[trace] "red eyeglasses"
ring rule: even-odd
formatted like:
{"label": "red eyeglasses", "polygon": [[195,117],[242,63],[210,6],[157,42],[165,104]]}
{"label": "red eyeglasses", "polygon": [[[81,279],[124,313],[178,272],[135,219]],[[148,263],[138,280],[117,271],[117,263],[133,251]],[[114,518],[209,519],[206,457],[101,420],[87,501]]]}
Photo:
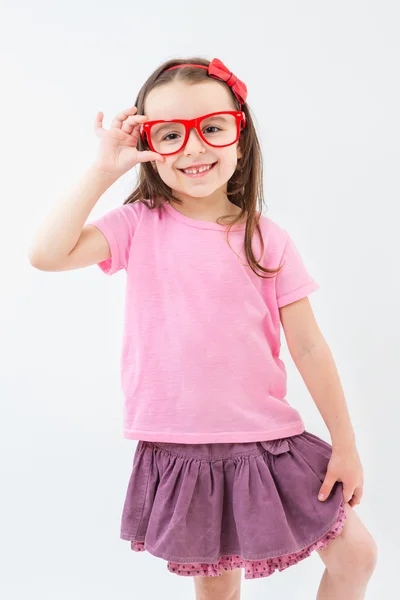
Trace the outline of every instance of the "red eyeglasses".
{"label": "red eyeglasses", "polygon": [[169,155],[177,153],[186,145],[191,129],[195,128],[201,139],[209,145],[215,147],[225,147],[233,144],[238,140],[241,130],[246,127],[246,117],[244,111],[221,111],[207,114],[197,118],[184,120],[180,119],[170,120],[159,120],[147,121],[142,124],[141,134],[143,141],[147,141],[152,151],[162,155]]}

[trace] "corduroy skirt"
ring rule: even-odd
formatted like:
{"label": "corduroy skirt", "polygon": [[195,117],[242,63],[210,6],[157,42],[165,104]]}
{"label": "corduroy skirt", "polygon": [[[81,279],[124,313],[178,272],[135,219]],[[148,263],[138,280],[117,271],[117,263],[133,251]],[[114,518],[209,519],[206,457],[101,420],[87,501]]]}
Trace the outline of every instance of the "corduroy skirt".
{"label": "corduroy skirt", "polygon": [[332,449],[330,444],[307,430],[298,435],[274,440],[240,443],[183,444],[179,443],[139,441],[134,454],[133,464],[123,508],[120,538],[131,542],[131,550],[148,552],[166,561],[169,572],[184,576],[220,576],[224,570],[243,568],[245,578],[250,579],[269,576],[276,570],[282,571],[308,557],[313,550],[325,547],[342,532],[346,516],[342,482],[336,482],[328,498],[322,502],[316,498],[325,476]]}

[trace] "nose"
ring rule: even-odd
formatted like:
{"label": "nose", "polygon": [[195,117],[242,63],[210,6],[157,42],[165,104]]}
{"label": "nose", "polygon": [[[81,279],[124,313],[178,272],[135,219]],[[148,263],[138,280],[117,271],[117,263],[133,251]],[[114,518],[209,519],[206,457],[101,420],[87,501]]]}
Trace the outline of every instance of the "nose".
{"label": "nose", "polygon": [[189,136],[186,144],[184,148],[184,155],[190,155],[200,153],[204,153],[206,149],[204,141],[201,138],[195,128],[192,128],[189,133]]}

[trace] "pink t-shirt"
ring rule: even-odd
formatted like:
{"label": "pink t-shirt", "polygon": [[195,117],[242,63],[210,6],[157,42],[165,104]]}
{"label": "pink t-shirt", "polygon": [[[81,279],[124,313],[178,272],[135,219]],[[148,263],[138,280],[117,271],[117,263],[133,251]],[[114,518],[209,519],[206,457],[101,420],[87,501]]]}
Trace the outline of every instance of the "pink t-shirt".
{"label": "pink t-shirt", "polygon": [[[121,385],[125,399],[123,425],[124,437],[129,439],[183,443],[242,442],[263,441],[300,434],[306,429],[299,413],[286,399],[286,369],[280,357],[280,323],[279,308],[306,296],[320,287],[307,272],[298,250],[288,233],[263,214],[260,221],[265,247],[261,265],[274,269],[284,261],[283,271],[275,278],[261,279],[246,265],[244,249],[244,224],[236,225],[229,234],[230,248],[226,240],[226,226],[187,217],[166,202],[161,210],[150,209],[140,201],[118,207],[86,223],[96,226],[108,240],[112,256],[98,265],[105,274],[111,275],[122,269],[126,270],[126,298],[121,360]],[[254,256],[259,259],[260,243],[256,233],[253,242]]]}

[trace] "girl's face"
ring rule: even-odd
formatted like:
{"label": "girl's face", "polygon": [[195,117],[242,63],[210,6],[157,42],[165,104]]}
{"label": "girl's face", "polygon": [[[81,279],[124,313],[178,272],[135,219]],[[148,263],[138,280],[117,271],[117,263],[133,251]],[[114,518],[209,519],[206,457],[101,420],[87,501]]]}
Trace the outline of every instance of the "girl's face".
{"label": "girl's face", "polygon": [[[188,197],[202,199],[213,195],[217,200],[226,195],[227,183],[237,168],[237,159],[242,156],[239,146],[239,142],[226,147],[217,148],[209,145],[201,139],[196,130],[192,128],[187,142],[180,152],[164,157],[164,163],[157,162],[155,167],[164,183],[171,188],[176,197],[183,200]],[[215,81],[206,81],[190,85],[182,82],[175,82],[161,86],[150,91],[145,101],[144,113],[149,121],[159,119],[190,119],[218,111],[237,110],[230,91],[226,86]],[[181,169],[187,168],[194,164],[211,164],[216,163],[214,167],[202,177],[194,178],[186,175]]]}

